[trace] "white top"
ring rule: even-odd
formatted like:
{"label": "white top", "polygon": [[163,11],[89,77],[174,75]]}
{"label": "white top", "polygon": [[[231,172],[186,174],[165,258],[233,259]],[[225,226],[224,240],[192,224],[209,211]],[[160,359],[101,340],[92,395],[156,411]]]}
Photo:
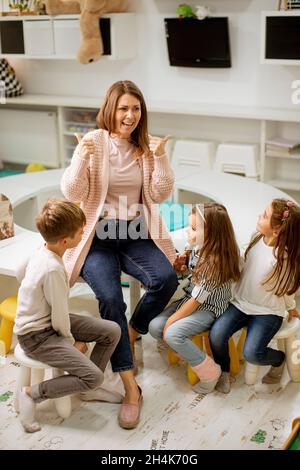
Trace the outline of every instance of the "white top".
{"label": "white top", "polygon": [[108,218],[114,219],[131,220],[137,217],[136,211],[141,210],[137,205],[141,202],[142,179],[142,173],[138,157],[134,156],[134,146],[127,139],[115,138],[109,137],[109,181],[108,190],[102,215],[108,210]]}
{"label": "white top", "polygon": [[271,314],[285,317],[285,311],[295,308],[295,304],[294,295],[290,296],[286,295],[282,297],[277,296],[271,291],[267,290],[271,288],[262,284],[271,272],[276,263],[276,259],[273,253],[273,247],[266,245],[262,238],[251,249],[248,253],[242,272],[240,280],[237,283],[234,290],[234,298],[232,302],[236,307],[246,314],[253,315],[262,315]]}
{"label": "white top", "polygon": [[68,305],[69,286],[67,274],[61,257],[49,250],[43,245],[28,262],[28,260],[23,262],[18,271],[18,278],[19,282],[23,278],[18,294],[17,313],[14,328],[14,333],[18,335],[24,335],[29,332],[42,330],[46,328],[52,327],[59,335],[64,337],[72,344],[75,342],[70,330],[70,323]]}

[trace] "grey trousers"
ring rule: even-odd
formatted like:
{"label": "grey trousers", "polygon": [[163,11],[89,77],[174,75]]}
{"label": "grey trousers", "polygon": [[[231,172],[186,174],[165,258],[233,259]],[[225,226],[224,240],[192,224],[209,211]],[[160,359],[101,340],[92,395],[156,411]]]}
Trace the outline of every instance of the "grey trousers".
{"label": "grey trousers", "polygon": [[90,359],[72,345],[64,338],[58,335],[56,331],[52,328],[48,328],[40,331],[34,331],[18,337],[19,342],[26,355],[31,358],[68,372],[68,375],[64,375],[48,380],[36,385],[32,386],[31,396],[36,403],[51,398],[58,398],[63,396],[93,389],[99,386],[104,381],[104,371],[108,362],[118,343],[121,334],[119,325],[112,321],[77,315],[70,314],[71,331],[75,340],[85,342],[96,342],[91,355]]}

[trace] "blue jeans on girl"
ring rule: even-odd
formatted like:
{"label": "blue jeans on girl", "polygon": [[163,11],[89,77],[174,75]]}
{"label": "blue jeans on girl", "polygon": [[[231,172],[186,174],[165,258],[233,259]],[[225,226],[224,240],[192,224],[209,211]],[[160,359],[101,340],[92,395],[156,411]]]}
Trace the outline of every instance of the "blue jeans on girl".
{"label": "blue jeans on girl", "polygon": [[116,372],[130,370],[134,368],[130,346],[126,315],[126,305],[123,298],[121,283],[121,271],[139,280],[146,287],[146,292],[140,300],[130,321],[132,327],[141,334],[146,334],[151,320],[163,310],[178,286],[177,276],[171,264],[164,254],[151,239],[118,239],[120,238],[100,240],[96,234],[80,274],[93,290],[100,305],[100,312],[101,318],[115,321],[121,328],[121,338],[111,358],[112,370]]}
{"label": "blue jeans on girl", "polygon": [[[207,355],[202,351],[191,341],[190,337],[202,332],[209,330],[215,320],[215,316],[213,312],[206,310],[197,310],[190,315],[173,323],[166,331],[165,339],[168,345],[182,357],[192,366],[195,366],[203,362]],[[172,303],[165,311],[152,320],[149,326],[149,332],[157,340],[162,339],[163,335],[163,330],[167,320],[178,308],[182,303],[182,299]]]}
{"label": "blue jeans on girl", "polygon": [[284,362],[285,354],[281,351],[273,349],[267,346],[271,340],[279,330],[283,322],[283,318],[277,315],[248,315],[244,313],[231,303],[224,313],[214,323],[210,332],[210,341],[211,347],[215,361],[219,364],[224,372],[229,372],[230,366],[230,360],[228,346],[228,340],[234,333],[244,327],[247,327],[247,333],[243,353],[247,362],[258,365],[264,365],[279,366]]}

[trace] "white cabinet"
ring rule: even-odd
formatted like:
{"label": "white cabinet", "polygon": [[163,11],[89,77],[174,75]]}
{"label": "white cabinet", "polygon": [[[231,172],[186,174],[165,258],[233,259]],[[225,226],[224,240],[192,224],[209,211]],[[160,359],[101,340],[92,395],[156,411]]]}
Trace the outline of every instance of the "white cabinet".
{"label": "white cabinet", "polygon": [[280,156],[278,152],[266,151],[266,141],[275,137],[282,137],[287,139],[298,140],[300,141],[300,122],[295,122],[275,121],[269,120],[267,121],[262,121],[262,165],[261,179],[265,182],[285,191],[293,196],[294,195],[299,201],[300,187],[300,152],[294,152],[290,154]]}
{"label": "white cabinet", "polygon": [[72,20],[68,19],[53,19],[53,25],[54,47],[55,55],[62,56],[69,56],[74,58],[80,45],[80,37],[79,20],[77,19]]}
{"label": "white cabinet", "polygon": [[29,20],[23,22],[24,44],[25,55],[26,54],[33,56],[45,55],[49,56],[54,53],[53,42],[53,36],[51,24],[48,20],[33,21]]}
{"label": "white cabinet", "polygon": [[[75,59],[81,40],[80,36],[79,15],[60,15],[54,17],[46,16],[0,17],[0,55],[16,55],[23,58],[54,59]],[[99,22],[103,43],[104,51],[103,56],[113,60],[130,59],[136,57],[136,45],[137,47],[135,17],[135,13],[115,13],[102,16]]]}
{"label": "white cabinet", "polygon": [[27,164],[33,162],[39,162],[51,168],[60,166],[58,147],[57,113],[54,110],[44,111],[29,109],[8,109],[1,105],[0,112],[0,159],[4,161],[23,164]]}

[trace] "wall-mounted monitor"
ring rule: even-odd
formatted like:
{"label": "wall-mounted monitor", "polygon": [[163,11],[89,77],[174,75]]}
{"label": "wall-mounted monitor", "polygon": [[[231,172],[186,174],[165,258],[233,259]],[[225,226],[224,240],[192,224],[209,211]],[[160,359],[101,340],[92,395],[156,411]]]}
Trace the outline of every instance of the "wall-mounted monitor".
{"label": "wall-mounted monitor", "polygon": [[164,19],[170,65],[174,66],[189,67],[224,68],[231,67],[231,61],[228,17],[213,17],[202,20],[191,19],[168,18]]}
{"label": "wall-mounted monitor", "polygon": [[292,11],[262,12],[262,20],[261,37],[262,41],[261,46],[261,62],[272,64],[300,65],[300,11]]}

